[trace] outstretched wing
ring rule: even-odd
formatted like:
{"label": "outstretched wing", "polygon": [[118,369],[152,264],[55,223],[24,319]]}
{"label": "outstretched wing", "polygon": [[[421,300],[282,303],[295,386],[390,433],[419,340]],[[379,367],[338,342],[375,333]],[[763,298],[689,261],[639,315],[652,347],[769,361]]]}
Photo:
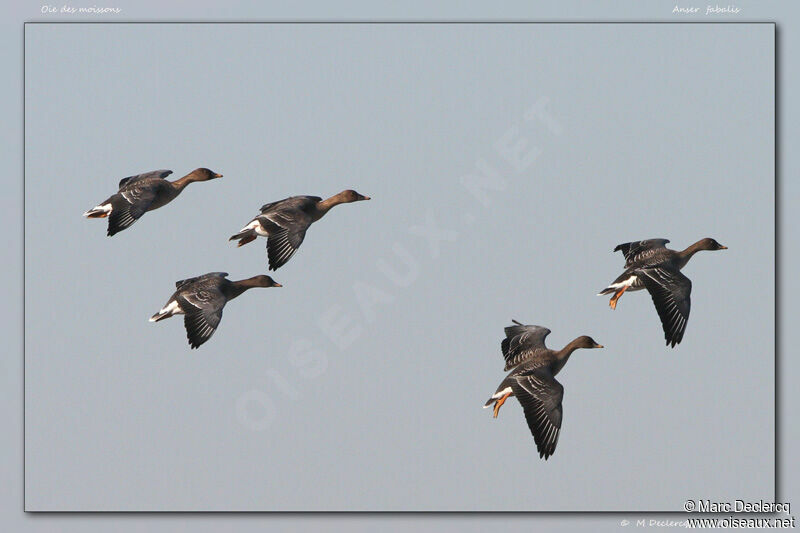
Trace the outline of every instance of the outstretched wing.
{"label": "outstretched wing", "polygon": [[667,344],[674,348],[682,340],[688,320],[690,311],[691,280],[677,270],[669,268],[658,267],[656,268],[647,268],[639,270],[639,276],[651,296],[661,321]]}
{"label": "outstretched wing", "polygon": [[524,325],[514,320],[515,325],[506,327],[505,330],[506,337],[501,343],[501,350],[506,363],[504,369],[509,370],[528,360],[538,353],[547,349],[544,342],[545,338],[551,331],[544,327],[533,325]]}
{"label": "outstretched wing", "polygon": [[222,313],[226,300],[218,286],[204,288],[200,290],[180,293],[176,298],[181,308],[185,313],[184,320],[188,340],[191,348],[197,348],[208,340],[213,334],[221,321]]}
{"label": "outstretched wing", "polygon": [[292,229],[282,228],[271,234],[268,239],[267,246],[269,265],[269,270],[276,270],[285,264],[295,253],[304,239],[308,225],[304,227]]}
{"label": "outstretched wing", "polygon": [[127,228],[131,225],[146,212],[155,199],[159,184],[156,180],[150,180],[142,181],[138,180],[122,187],[119,192],[111,197],[112,210],[109,218],[107,235],[111,236]]}
{"label": "outstretched wing", "polygon": [[202,275],[177,281],[176,284],[176,289],[180,289],[185,287],[188,285],[196,282],[202,280],[215,277],[220,278],[224,278],[230,275],[226,272],[211,272]]}
{"label": "outstretched wing", "polygon": [[302,243],[308,228],[312,222],[312,218],[307,211],[321,199],[317,197],[305,196],[297,196],[263,206],[261,215],[257,217],[262,227],[268,234],[267,250],[270,270],[276,270],[285,264],[294,254]]}
{"label": "outstretched wing", "polygon": [[523,408],[527,423],[536,443],[540,457],[546,459],[554,453],[559,437],[563,413],[562,405],[563,393],[563,387],[546,369],[537,369],[515,377],[511,384],[512,390]]}
{"label": "outstretched wing", "polygon": [[322,198],[316,196],[300,195],[290,197],[277,201],[265,204],[260,208],[261,214],[269,214],[275,211],[297,209],[302,210],[306,210],[322,200]]}
{"label": "outstretched wing", "polygon": [[158,170],[144,173],[127,177],[120,180],[118,187],[120,189],[125,185],[141,180],[151,178],[165,178],[174,172],[170,170],[163,169],[165,170]]}
{"label": "outstretched wing", "polygon": [[670,242],[668,239],[650,239],[620,244],[615,247],[614,252],[621,250],[626,261],[626,268],[636,264],[645,263],[649,257],[659,254],[659,250],[665,249],[665,245]]}

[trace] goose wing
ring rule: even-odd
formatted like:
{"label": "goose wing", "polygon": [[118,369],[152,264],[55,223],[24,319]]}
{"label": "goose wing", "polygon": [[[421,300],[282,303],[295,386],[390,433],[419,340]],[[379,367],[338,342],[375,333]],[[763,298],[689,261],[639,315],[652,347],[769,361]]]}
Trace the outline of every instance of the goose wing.
{"label": "goose wing", "polygon": [[656,268],[646,268],[639,271],[639,276],[650,294],[661,321],[667,344],[674,348],[682,340],[688,320],[690,311],[690,296],[692,284],[691,280],[675,269],[662,267]]}
{"label": "goose wing", "polygon": [[269,266],[269,270],[276,270],[288,262],[295,253],[303,241],[310,222],[303,227],[287,228],[279,227],[275,232],[270,234],[267,243],[267,247]]}
{"label": "goose wing", "polygon": [[303,242],[307,230],[313,221],[309,212],[321,198],[311,196],[296,196],[281,201],[266,205],[262,207],[262,214],[257,217],[262,227],[268,234],[267,248],[270,270],[276,270],[289,261]]}
{"label": "goose wing", "polygon": [[546,369],[540,368],[514,377],[511,386],[514,393],[523,408],[526,420],[537,447],[540,457],[546,459],[554,453],[559,437],[563,414],[562,403],[564,388]]}
{"label": "goose wing", "polygon": [[626,261],[625,267],[627,268],[634,265],[646,263],[655,256],[658,256],[662,251],[666,249],[666,244],[671,242],[667,239],[658,238],[619,244],[615,247],[614,252],[621,250]]}
{"label": "goose wing", "polygon": [[263,205],[260,210],[262,215],[267,215],[275,211],[297,209],[304,210],[314,206],[318,202],[322,200],[322,198],[316,196],[300,195],[290,197],[274,202],[268,203]]}
{"label": "goose wing", "polygon": [[534,357],[536,354],[547,350],[544,342],[546,337],[551,331],[547,328],[534,325],[524,325],[516,321],[513,321],[515,325],[506,327],[505,330],[506,338],[501,341],[501,350],[506,363],[504,370],[509,370]]}
{"label": "goose wing", "polygon": [[189,285],[202,280],[214,278],[226,278],[229,274],[226,272],[211,272],[202,275],[181,280],[176,282],[176,289],[180,290],[181,289]]}
{"label": "goose wing", "polygon": [[170,170],[162,169],[148,172],[123,178],[119,181],[118,188],[121,189],[124,185],[128,184],[145,179],[152,178],[159,178],[163,179],[174,172]]}
{"label": "goose wing", "polygon": [[111,236],[127,228],[131,225],[146,212],[155,199],[160,186],[163,181],[159,179],[145,179],[129,182],[122,187],[119,192],[111,197],[110,201],[112,208],[109,218],[107,235]]}
{"label": "goose wing", "polygon": [[222,313],[226,300],[218,284],[209,283],[195,290],[179,292],[176,299],[184,313],[184,323],[189,343],[192,348],[197,348],[208,340],[216,330],[222,318]]}

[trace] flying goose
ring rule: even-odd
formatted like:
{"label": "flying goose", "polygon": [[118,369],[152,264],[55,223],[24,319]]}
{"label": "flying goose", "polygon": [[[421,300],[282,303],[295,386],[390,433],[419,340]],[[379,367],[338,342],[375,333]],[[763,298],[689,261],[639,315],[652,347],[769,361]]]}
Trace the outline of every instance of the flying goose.
{"label": "flying goose", "polygon": [[184,314],[184,323],[191,348],[197,348],[208,340],[216,330],[221,320],[223,309],[227,302],[237,297],[247,290],[256,287],[282,287],[269,276],[260,275],[237,281],[227,280],[228,272],[212,272],[196,277],[190,278],[176,282],[176,291],[162,308],[149,319],[153,323],[170,317],[176,314]]}
{"label": "flying goose", "polygon": [[601,291],[599,295],[613,294],[609,303],[611,309],[615,309],[618,301],[627,289],[633,291],[648,289],[661,321],[667,344],[674,348],[683,338],[690,312],[690,295],[692,284],[690,279],[679,272],[697,252],[703,250],[723,250],[728,248],[711,238],[703,238],[680,252],[666,248],[667,239],[651,239],[620,244],[615,247],[614,252],[621,250],[626,260],[625,271],[606,288]]}
{"label": "flying goose", "polygon": [[172,170],[158,170],[144,173],[124,178],[118,183],[119,191],[82,215],[88,218],[109,218],[107,235],[112,236],[127,228],[142,216],[145,212],[160,208],[175,199],[189,183],[205,181],[223,177],[206,168],[198,168],[185,176],[174,181],[166,181],[166,177],[172,174]]}
{"label": "flying goose", "polygon": [[353,190],[345,190],[325,200],[315,196],[295,196],[263,205],[261,212],[236,234],[228,240],[238,240],[238,247],[255,240],[257,236],[267,237],[267,246],[269,265],[269,270],[276,270],[285,264],[294,254],[302,243],[309,226],[321,218],[336,205],[371,199]]}
{"label": "flying goose", "polygon": [[548,459],[554,452],[558,441],[562,420],[562,401],[564,390],[562,385],[554,377],[563,368],[572,353],[579,348],[604,348],[590,337],[582,336],[576,338],[560,350],[556,351],[547,348],[544,341],[551,331],[544,327],[533,325],[524,325],[513,319],[514,325],[505,328],[506,338],[501,341],[501,350],[506,362],[504,370],[513,369],[500,384],[495,392],[483,407],[487,408],[494,404],[494,417],[498,417],[499,409],[509,397],[515,396],[522,406],[527,423],[536,443],[540,458]]}

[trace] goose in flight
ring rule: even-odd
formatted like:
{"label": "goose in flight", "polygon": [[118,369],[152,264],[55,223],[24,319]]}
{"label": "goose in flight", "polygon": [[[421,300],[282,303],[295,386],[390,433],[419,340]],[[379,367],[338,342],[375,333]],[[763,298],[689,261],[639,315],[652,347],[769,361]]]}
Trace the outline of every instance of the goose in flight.
{"label": "goose in flight", "polygon": [[625,271],[607,287],[601,291],[599,295],[613,294],[609,302],[610,308],[615,309],[619,299],[628,290],[634,291],[645,289],[649,292],[661,321],[667,344],[674,348],[683,338],[689,317],[690,307],[691,280],[679,272],[697,252],[703,250],[714,251],[728,249],[711,238],[703,238],[680,252],[666,248],[667,239],[653,239],[619,244],[613,251],[622,251],[625,259]]}
{"label": "goose in flight", "polygon": [[288,262],[303,242],[307,230],[311,224],[319,220],[333,207],[340,204],[369,200],[371,199],[353,190],[345,190],[325,200],[315,196],[295,196],[263,205],[261,212],[236,234],[228,240],[238,240],[238,247],[255,240],[257,236],[267,237],[267,246],[269,270],[276,270]]}
{"label": "goose in flight", "polygon": [[536,443],[540,458],[548,459],[554,452],[558,441],[562,420],[562,402],[564,390],[562,385],[555,379],[555,375],[562,369],[573,352],[579,348],[604,348],[590,337],[584,336],[577,337],[562,349],[557,351],[546,348],[544,340],[551,331],[544,327],[533,325],[524,325],[513,319],[514,325],[505,328],[506,338],[501,341],[501,350],[506,363],[504,370],[512,370],[500,384],[495,392],[485,404],[484,409],[494,405],[494,417],[498,417],[499,409],[509,397],[514,396],[522,405],[527,423]]}
{"label": "goose in flight", "polygon": [[124,178],[118,183],[119,191],[82,215],[88,218],[109,218],[108,224],[107,235],[112,236],[130,226],[146,212],[162,207],[176,198],[188,184],[220,178],[223,176],[206,168],[199,168],[184,176],[174,181],[167,181],[166,177],[172,174],[172,170],[160,170],[148,172]]}
{"label": "goose in flight", "polygon": [[247,290],[256,287],[282,287],[269,276],[261,275],[237,281],[226,280],[228,274],[224,272],[213,272],[196,277],[190,278],[176,282],[176,290],[161,310],[150,318],[151,323],[163,320],[177,314],[183,314],[185,327],[191,348],[197,348],[208,340],[216,330],[221,320],[223,309],[227,302],[237,297]]}

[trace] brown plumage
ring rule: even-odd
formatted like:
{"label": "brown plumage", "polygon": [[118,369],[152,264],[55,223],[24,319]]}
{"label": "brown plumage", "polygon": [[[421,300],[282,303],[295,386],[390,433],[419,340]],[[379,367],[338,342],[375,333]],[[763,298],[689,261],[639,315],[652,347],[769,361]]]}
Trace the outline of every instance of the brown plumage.
{"label": "brown plumage", "polygon": [[505,370],[513,369],[500,384],[495,392],[485,404],[484,409],[494,405],[494,417],[497,417],[500,408],[509,397],[516,397],[522,406],[530,430],[534,438],[540,457],[546,460],[554,453],[560,432],[563,413],[562,409],[563,387],[555,378],[574,351],[580,348],[604,348],[590,337],[582,336],[576,338],[560,350],[555,351],[547,348],[544,341],[551,330],[540,326],[522,324],[515,320],[513,325],[505,328],[506,337],[501,343],[501,350],[506,361]]}
{"label": "brown plumage", "polygon": [[257,236],[267,237],[267,245],[269,265],[269,270],[276,270],[288,262],[302,243],[309,226],[321,218],[337,205],[367,200],[371,199],[353,190],[345,190],[324,200],[315,196],[294,196],[262,206],[261,212],[236,234],[228,240],[238,240],[238,247],[255,240]]}
{"label": "brown plumage", "polygon": [[614,251],[622,251],[626,261],[624,272],[607,287],[601,291],[599,295],[613,294],[609,302],[610,308],[615,309],[618,301],[626,291],[638,291],[646,288],[650,294],[660,319],[667,344],[674,348],[683,339],[690,312],[691,279],[683,275],[680,271],[698,251],[711,251],[728,249],[711,238],[703,238],[681,251],[666,249],[667,239],[653,239],[624,243],[616,246]]}
{"label": "brown plumage", "polygon": [[221,178],[223,176],[206,168],[199,168],[172,182],[165,180],[171,174],[172,170],[158,170],[128,177],[119,181],[119,191],[93,208],[85,212],[84,216],[88,218],[109,218],[107,235],[112,236],[130,226],[146,212],[160,208],[173,200],[191,183]]}
{"label": "brown plumage", "polygon": [[257,287],[282,287],[269,276],[260,275],[237,281],[231,281],[225,278],[229,275],[224,272],[213,272],[196,277],[190,278],[176,282],[176,290],[161,310],[150,318],[150,322],[157,322],[177,314],[185,314],[184,323],[190,348],[197,348],[208,340],[216,330],[221,320],[223,309],[227,302],[237,297],[247,290]]}

